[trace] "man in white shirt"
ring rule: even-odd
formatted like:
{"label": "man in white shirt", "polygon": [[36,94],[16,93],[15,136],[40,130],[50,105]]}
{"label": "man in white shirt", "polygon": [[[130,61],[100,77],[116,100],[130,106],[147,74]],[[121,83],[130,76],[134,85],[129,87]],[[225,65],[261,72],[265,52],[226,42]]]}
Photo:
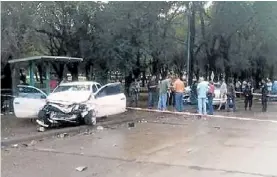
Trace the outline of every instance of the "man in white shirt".
{"label": "man in white shirt", "polygon": [[267,83],[267,87],[269,94],[271,94],[272,88],[272,83],[270,79],[266,79],[268,80]]}

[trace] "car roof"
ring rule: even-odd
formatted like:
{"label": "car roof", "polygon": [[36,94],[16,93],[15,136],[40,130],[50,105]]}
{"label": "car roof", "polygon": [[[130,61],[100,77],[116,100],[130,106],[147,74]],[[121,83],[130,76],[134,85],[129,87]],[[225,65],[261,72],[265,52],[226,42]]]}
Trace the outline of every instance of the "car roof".
{"label": "car roof", "polygon": [[68,82],[62,83],[59,85],[64,86],[79,85],[90,85],[99,84],[99,83],[92,81],[77,81],[73,82]]}

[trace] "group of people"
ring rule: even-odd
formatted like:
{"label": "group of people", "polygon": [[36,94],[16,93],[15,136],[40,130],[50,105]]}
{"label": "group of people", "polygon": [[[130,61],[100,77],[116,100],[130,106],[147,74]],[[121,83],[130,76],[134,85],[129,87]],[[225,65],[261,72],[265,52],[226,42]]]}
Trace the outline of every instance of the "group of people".
{"label": "group of people", "polygon": [[[184,110],[184,106],[183,98],[186,85],[185,78],[170,75],[165,77],[159,82],[156,76],[152,76],[149,80],[147,85],[148,89],[148,108],[151,109],[157,106],[159,110],[163,111],[167,110],[167,107],[171,101],[169,100],[173,98],[173,104],[176,111],[181,112]],[[227,111],[231,110],[236,111],[236,102],[237,92],[242,92],[244,96],[244,106],[245,110],[251,110],[253,102],[253,96],[254,88],[250,82],[247,83],[243,82],[240,86],[237,82],[234,84],[233,80],[229,80],[227,85],[224,79],[222,79],[220,87],[220,104],[218,108],[219,111],[224,104]],[[211,116],[214,112],[213,103],[215,96],[215,87],[213,81],[208,82],[206,81],[201,76],[198,83],[195,79],[191,88],[191,95],[190,93],[191,101],[194,96],[197,102],[198,113],[204,115],[210,114]],[[261,84],[262,98],[262,111],[266,112],[267,108],[267,103],[269,91],[268,87],[268,83],[263,79]],[[138,107],[138,100],[140,89],[140,84],[136,79],[131,85],[131,90],[130,90],[132,99],[131,104],[135,103]]]}
{"label": "group of people", "polygon": [[152,77],[148,83],[148,108],[151,109],[156,106],[156,101],[157,95],[157,90],[159,90],[158,93],[159,93],[158,100],[158,106],[157,104],[158,109],[163,111],[167,110],[167,107],[169,103],[173,100],[176,111],[182,112],[183,110],[183,97],[186,84],[182,77],[178,76],[171,77],[173,76],[169,75],[161,80],[159,84],[155,76],[152,76]]}

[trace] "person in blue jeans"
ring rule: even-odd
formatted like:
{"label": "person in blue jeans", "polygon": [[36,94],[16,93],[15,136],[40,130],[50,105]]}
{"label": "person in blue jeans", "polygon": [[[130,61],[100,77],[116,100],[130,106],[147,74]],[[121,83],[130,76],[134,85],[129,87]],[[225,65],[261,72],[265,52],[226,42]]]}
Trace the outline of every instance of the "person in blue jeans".
{"label": "person in blue jeans", "polygon": [[207,95],[208,99],[208,113],[209,115],[213,115],[214,110],[213,108],[213,104],[214,94],[215,96],[214,92],[215,88],[213,83],[214,82],[210,81],[209,86],[209,90]]}
{"label": "person in blue jeans", "polygon": [[181,76],[180,79],[178,76],[173,85],[173,86],[175,93],[175,107],[178,112],[182,112],[183,110],[183,98],[185,86],[184,82],[181,80]]}
{"label": "person in blue jeans", "polygon": [[169,76],[168,78],[165,78],[164,81],[163,79],[159,85],[159,94],[158,109],[162,111],[165,111],[167,108],[167,104],[166,106],[167,100],[167,93],[170,88],[170,80],[171,80]]}
{"label": "person in blue jeans", "polygon": [[197,84],[198,100],[198,113],[202,115],[207,115],[206,103],[207,99],[208,86],[208,82],[204,81],[204,78],[202,77],[200,77],[199,82],[198,86]]}
{"label": "person in blue jeans", "polygon": [[156,77],[154,76],[152,76],[148,83],[148,108],[151,109],[155,106],[156,101],[157,87],[158,85],[156,81]]}

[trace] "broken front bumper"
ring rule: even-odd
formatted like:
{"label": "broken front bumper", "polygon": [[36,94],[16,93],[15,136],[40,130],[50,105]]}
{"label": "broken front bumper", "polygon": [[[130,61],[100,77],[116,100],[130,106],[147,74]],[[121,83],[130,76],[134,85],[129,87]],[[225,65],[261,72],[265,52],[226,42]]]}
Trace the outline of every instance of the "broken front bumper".
{"label": "broken front bumper", "polygon": [[55,121],[61,121],[74,122],[79,121],[86,116],[91,109],[85,104],[76,104],[66,105],[55,103],[48,103],[43,107],[42,111],[44,112],[38,117],[40,118],[44,117],[43,119],[47,118],[52,120]]}

